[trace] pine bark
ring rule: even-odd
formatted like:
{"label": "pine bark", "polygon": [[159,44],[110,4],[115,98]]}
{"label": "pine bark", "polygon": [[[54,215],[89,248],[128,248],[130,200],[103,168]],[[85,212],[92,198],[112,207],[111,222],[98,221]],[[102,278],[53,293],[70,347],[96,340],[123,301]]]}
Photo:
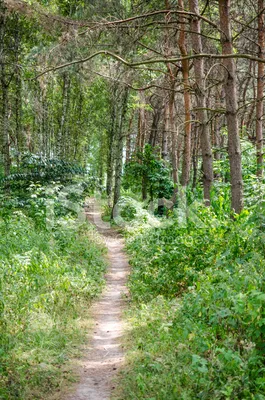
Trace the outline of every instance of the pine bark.
{"label": "pine bark", "polygon": [[67,122],[69,106],[70,98],[70,78],[67,72],[66,71],[63,75],[62,101],[62,106],[60,123],[58,135],[57,148],[57,154],[59,158],[63,158],[64,154],[65,155],[67,143]]}
{"label": "pine bark", "polygon": [[[198,109],[197,116],[200,123],[200,139],[202,154],[202,158],[203,162],[202,166],[203,172],[203,177],[204,199],[206,205],[210,206],[210,197],[211,187],[213,180],[213,162],[210,133],[209,126],[207,122],[206,100],[206,96],[204,80],[205,73],[204,72],[204,59],[194,59],[195,84],[196,83],[195,91]],[[200,18],[193,18],[191,21],[191,31],[194,32],[191,36],[194,55],[202,53],[201,28]],[[189,0],[190,11],[199,15],[199,9],[198,0]]]}
{"label": "pine bark", "polygon": [[[225,81],[224,85],[226,106],[226,114],[228,134],[228,147],[231,181],[231,207],[234,212],[238,214],[243,210],[243,186],[242,173],[241,150],[238,126],[237,110],[238,106],[237,98],[236,75],[236,66],[233,58],[228,58],[223,60],[223,65],[225,69]],[[219,0],[219,10],[221,34],[222,54],[227,55],[233,54],[233,49],[231,27],[229,14],[231,1],[229,0]]]}
{"label": "pine bark", "polygon": [[11,164],[10,150],[9,121],[8,113],[9,101],[9,86],[11,78],[7,76],[6,52],[4,41],[5,39],[6,17],[6,10],[4,4],[0,4],[0,57],[1,79],[1,89],[2,93],[1,100],[1,115],[0,126],[2,139],[1,141],[2,149],[2,153],[4,168],[4,175],[7,176],[10,174]]}
{"label": "pine bark", "polygon": [[123,128],[126,114],[127,110],[128,92],[128,88],[127,87],[124,91],[122,98],[121,111],[119,116],[119,120],[117,140],[116,162],[115,165],[115,177],[114,194],[113,203],[112,218],[115,205],[118,203],[120,197],[122,173],[123,161],[124,135]]}
{"label": "pine bark", "polygon": [[[257,88],[256,119],[256,140],[257,162],[257,176],[263,176],[263,114],[264,104],[263,100],[264,82],[264,63],[258,62]],[[258,21],[258,40],[259,50],[258,57],[264,59],[265,57],[265,48],[264,50],[265,42],[264,11],[263,13],[264,5],[264,0],[258,0],[258,10],[259,14]]]}
{"label": "pine bark", "polygon": [[[184,188],[188,185],[190,177],[191,157],[191,113],[190,111],[191,107],[191,103],[189,81],[189,60],[182,60],[181,64],[182,66],[183,85],[184,91],[184,100],[185,118],[184,133],[185,131],[184,144],[183,158],[182,167],[181,184]],[[179,19],[180,25],[180,31],[178,43],[180,51],[182,57],[186,57],[188,55],[187,48],[187,43],[185,29],[185,20],[181,15]],[[184,10],[184,4],[183,0],[178,0],[178,5],[180,10]]]}

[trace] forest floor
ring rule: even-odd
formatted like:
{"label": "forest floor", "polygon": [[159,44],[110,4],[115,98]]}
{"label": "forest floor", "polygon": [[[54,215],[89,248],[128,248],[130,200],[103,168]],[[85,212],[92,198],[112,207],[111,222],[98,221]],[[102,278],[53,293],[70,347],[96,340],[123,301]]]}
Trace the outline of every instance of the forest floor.
{"label": "forest floor", "polygon": [[92,201],[86,210],[87,218],[96,226],[99,233],[103,236],[108,252],[108,269],[106,273],[106,286],[99,300],[95,302],[91,309],[91,316],[93,323],[93,334],[89,341],[88,346],[81,360],[79,376],[79,382],[71,391],[68,395],[64,396],[64,400],[106,400],[110,399],[112,390],[115,388],[115,377],[117,373],[124,361],[124,356],[122,348],[123,325],[122,314],[125,306],[126,288],[126,283],[129,270],[129,265],[123,250],[124,245],[122,238],[116,230],[109,227],[101,221],[100,211]]}

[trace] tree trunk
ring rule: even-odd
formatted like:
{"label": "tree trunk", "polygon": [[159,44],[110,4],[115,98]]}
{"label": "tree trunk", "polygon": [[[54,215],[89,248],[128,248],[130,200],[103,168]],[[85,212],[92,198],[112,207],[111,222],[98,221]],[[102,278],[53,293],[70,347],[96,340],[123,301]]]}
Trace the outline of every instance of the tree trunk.
{"label": "tree trunk", "polygon": [[67,72],[66,71],[63,75],[63,79],[62,98],[62,104],[61,117],[57,143],[57,155],[59,158],[63,158],[65,152],[66,144],[66,139],[65,134],[66,136],[67,113],[69,106],[69,98],[70,82],[70,78]]}
{"label": "tree trunk", "polygon": [[[190,178],[191,154],[191,115],[190,111],[191,105],[189,82],[189,60],[182,60],[182,74],[183,78],[184,98],[185,119],[184,130],[185,133],[184,142],[183,160],[182,167],[181,184],[184,188],[187,186]],[[180,31],[178,43],[182,58],[188,55],[187,49],[185,29],[185,20],[182,16],[179,17],[180,27]],[[178,5],[180,10],[184,10],[184,5],[183,0],[178,0]]]}
{"label": "tree trunk", "polygon": [[128,163],[130,161],[131,157],[131,141],[132,129],[134,117],[135,114],[133,110],[130,118],[128,130],[126,137],[126,163]]}
{"label": "tree trunk", "polygon": [[145,101],[145,96],[144,91],[141,90],[139,93],[139,97],[140,105],[139,109],[138,126],[138,133],[136,143],[136,150],[140,150],[142,153],[144,147],[146,131],[146,120]]}
{"label": "tree trunk", "polygon": [[124,91],[119,119],[117,143],[116,160],[115,175],[114,198],[113,200],[112,219],[115,205],[118,203],[120,197],[121,183],[122,174],[123,160],[124,135],[123,130],[123,126],[127,110],[128,92],[128,88],[127,86],[124,90]]}
{"label": "tree trunk", "polygon": [[[192,153],[193,173],[192,190],[194,190],[196,188],[198,179],[198,156],[200,140],[199,136],[199,132],[200,126],[196,123],[194,127],[194,136]],[[202,165],[202,170],[203,168],[203,163]]]}
{"label": "tree trunk", "polygon": [[106,192],[108,197],[109,203],[112,194],[113,186],[114,163],[114,155],[115,133],[115,124],[117,116],[116,113],[116,88],[114,88],[113,99],[112,103],[111,104],[111,125],[109,130],[108,131],[108,146],[107,167],[107,171]]}
{"label": "tree trunk", "polygon": [[175,100],[175,94],[174,92],[175,82],[172,82],[172,92],[170,93],[169,104],[169,126],[171,134],[171,142],[172,150],[171,148],[172,158],[172,176],[174,185],[174,189],[172,199],[173,203],[175,204],[177,199],[178,189],[178,169],[177,152],[178,130],[176,130],[175,121],[175,110],[174,106]]}
{"label": "tree trunk", "polygon": [[[231,180],[231,191],[232,199],[231,204],[232,210],[238,214],[243,210],[243,184],[242,175],[241,152],[240,140],[238,128],[237,107],[236,70],[235,61],[231,58],[223,59],[223,64],[225,68],[225,81],[224,85],[226,105],[226,112],[228,135],[228,146]],[[230,0],[219,0],[219,10],[221,34],[222,51],[223,55],[229,55],[233,54],[233,50],[231,29],[229,13],[230,11]]]}
{"label": "tree trunk", "polygon": [[9,84],[11,80],[7,78],[7,69],[5,57],[5,48],[4,41],[5,37],[6,17],[6,9],[4,4],[0,4],[0,57],[1,79],[1,89],[2,93],[1,100],[1,131],[2,141],[1,139],[3,161],[4,167],[4,175],[7,176],[10,174],[11,163],[10,152],[9,121],[8,114],[9,99],[8,98],[9,95],[8,90]]}
{"label": "tree trunk", "polygon": [[157,141],[158,127],[161,115],[162,109],[158,104],[157,107],[154,108],[153,115],[152,123],[151,128],[150,134],[148,142],[152,147],[155,147],[156,141]]}
{"label": "tree trunk", "polygon": [[[210,131],[207,121],[206,101],[206,97],[204,79],[205,74],[204,67],[204,58],[199,59],[194,59],[194,68],[196,85],[195,90],[198,110],[197,115],[200,122],[200,139],[202,154],[203,166],[202,164],[203,172],[203,177],[204,199],[206,205],[210,206],[210,193],[213,180],[213,166]],[[193,18],[191,21],[191,31],[196,32],[191,35],[193,50],[194,54],[198,54],[202,53],[201,30],[200,18]],[[190,10],[192,13],[199,14],[199,9],[198,0],[189,0]]]}
{"label": "tree trunk", "polygon": [[4,171],[4,175],[6,176],[10,175],[11,164],[10,149],[9,123],[8,114],[8,86],[6,85],[4,77],[5,77],[4,71],[2,69],[2,126],[3,150]]}
{"label": "tree trunk", "polygon": [[169,104],[167,103],[164,110],[164,127],[162,135],[162,153],[161,151],[162,159],[165,160],[166,160],[168,156],[168,144],[169,126]]}
{"label": "tree trunk", "polygon": [[[262,177],[263,171],[263,122],[262,124],[263,116],[263,106],[264,76],[264,63],[258,62],[257,88],[256,119],[256,139],[257,161],[257,175]],[[264,11],[263,13],[264,4],[264,0],[258,0],[258,12],[260,13],[258,19],[258,40],[259,50],[258,57],[264,59],[265,57],[264,48],[265,44]]]}

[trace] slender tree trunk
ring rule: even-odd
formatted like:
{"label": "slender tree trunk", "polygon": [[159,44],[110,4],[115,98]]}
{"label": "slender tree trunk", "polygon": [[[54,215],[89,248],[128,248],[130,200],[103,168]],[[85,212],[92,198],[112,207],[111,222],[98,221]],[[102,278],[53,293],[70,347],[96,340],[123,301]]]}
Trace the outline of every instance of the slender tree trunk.
{"label": "slender tree trunk", "polygon": [[69,104],[69,98],[70,80],[69,76],[67,72],[66,71],[63,75],[63,79],[62,98],[62,104],[61,117],[58,135],[57,144],[57,154],[59,158],[63,158],[65,152],[66,144],[66,138],[65,136],[67,120],[67,112]]}
{"label": "slender tree trunk", "polygon": [[[204,58],[194,60],[194,67],[196,86],[195,90],[198,110],[197,115],[200,122],[200,139],[202,154],[203,166],[202,164],[203,172],[203,177],[204,199],[206,205],[210,206],[210,193],[213,180],[213,166],[210,131],[207,121],[206,101],[206,97],[204,79],[205,74],[204,67]],[[198,54],[202,53],[201,30],[200,18],[193,18],[191,21],[191,30],[194,32],[191,36],[194,54]],[[189,0],[190,10],[192,12],[199,15],[199,9],[198,0]]]}
{"label": "slender tree trunk", "polygon": [[175,122],[175,94],[174,92],[175,82],[172,82],[172,90],[170,94],[169,103],[169,126],[171,134],[171,140],[172,168],[172,176],[174,185],[174,189],[172,199],[173,203],[176,203],[178,191],[178,183],[179,185],[178,176],[178,169],[177,152],[178,130],[176,129]]}
{"label": "slender tree trunk", "polygon": [[23,150],[24,146],[24,142],[22,134],[22,104],[21,89],[22,91],[21,82],[21,78],[19,70],[17,70],[16,75],[15,104],[15,128],[17,152],[18,156],[17,158],[18,168],[20,160],[19,155]]}
{"label": "slender tree trunk", "polygon": [[[258,62],[257,88],[257,92],[256,115],[256,138],[257,160],[257,175],[262,177],[263,173],[263,110],[264,80],[264,63]],[[258,57],[264,59],[265,57],[265,39],[264,16],[264,0],[258,0],[258,12],[260,13],[258,19],[258,38],[259,50]]]}
{"label": "slender tree trunk", "polygon": [[154,147],[156,143],[158,131],[158,127],[161,115],[162,110],[159,106],[154,109],[152,122],[150,134],[148,142],[152,147]]}
{"label": "slender tree trunk", "polygon": [[[193,176],[192,187],[193,191],[195,189],[197,185],[198,175],[198,158],[200,139],[199,134],[200,126],[197,125],[199,124],[195,124],[194,129],[194,136],[192,153],[193,171]],[[203,164],[202,167],[203,169]]]}
{"label": "slender tree trunk", "polygon": [[[184,98],[185,119],[185,123],[184,127],[185,131],[184,143],[183,160],[182,167],[181,184],[184,188],[187,186],[190,178],[191,154],[191,115],[190,111],[191,105],[190,93],[189,82],[189,60],[182,60],[182,74],[183,78]],[[188,56],[187,47],[185,29],[185,20],[182,16],[179,18],[180,26],[180,31],[178,43],[182,58]],[[180,10],[184,10],[184,4],[183,0],[178,0],[178,5]]]}
{"label": "slender tree trunk", "polygon": [[131,156],[131,141],[132,129],[134,117],[135,114],[133,110],[131,117],[130,118],[128,130],[126,137],[126,162],[127,164],[130,160]]}
{"label": "slender tree trunk", "polygon": [[[243,210],[243,185],[242,174],[241,151],[240,140],[238,128],[237,109],[238,106],[237,101],[236,76],[236,68],[234,59],[228,58],[223,60],[223,64],[226,70],[225,73],[225,81],[224,85],[226,105],[226,112],[228,135],[228,146],[231,180],[231,191],[232,199],[231,204],[232,210],[238,214]],[[229,14],[231,1],[229,0],[219,0],[219,10],[221,34],[222,53],[225,55],[233,54],[231,27]]]}
{"label": "slender tree trunk", "polygon": [[161,151],[162,159],[165,160],[166,160],[168,156],[168,145],[169,127],[170,124],[169,119],[169,104],[167,103],[164,110],[164,127],[162,135],[162,153]]}
{"label": "slender tree trunk", "polygon": [[120,197],[122,173],[123,161],[124,136],[123,127],[123,126],[127,110],[128,92],[128,88],[126,87],[124,91],[119,119],[117,143],[116,161],[115,174],[115,178],[114,195],[113,202],[112,219],[113,217],[113,213],[115,205],[118,203]]}
{"label": "slender tree trunk", "polygon": [[8,96],[8,86],[6,85],[4,77],[5,77],[3,70],[2,71],[2,122],[2,126],[3,148],[4,171],[5,176],[11,175],[10,174],[11,165],[10,148],[9,123],[8,112],[8,103],[9,105]]}
{"label": "slender tree trunk", "polygon": [[0,3],[0,57],[1,79],[1,89],[2,93],[1,98],[1,112],[0,125],[2,140],[1,139],[3,161],[4,167],[4,175],[7,176],[10,174],[11,163],[10,152],[10,147],[9,124],[8,112],[9,102],[9,93],[8,89],[10,81],[7,76],[7,69],[5,57],[5,48],[4,41],[5,37],[6,19],[6,10],[5,5]]}
{"label": "slender tree trunk", "polygon": [[117,100],[115,97],[116,97],[116,88],[114,88],[113,100],[111,106],[111,124],[110,128],[108,132],[108,146],[107,167],[107,172],[106,191],[109,202],[112,194],[113,186],[114,163],[114,155],[115,133],[115,122],[117,117],[116,112],[116,104],[115,104]]}
{"label": "slender tree trunk", "polygon": [[[84,100],[82,90],[80,90],[80,92],[78,100],[78,105],[77,107],[78,111],[78,115],[79,121],[82,121],[83,110]],[[73,151],[73,159],[75,160],[77,159],[78,149],[79,135],[79,131],[77,128],[75,132]]]}
{"label": "slender tree trunk", "polygon": [[136,149],[141,151],[142,152],[144,147],[146,132],[146,120],[145,101],[145,96],[144,91],[140,91],[139,94],[140,106],[139,110],[138,125],[138,133],[136,143]]}
{"label": "slender tree trunk", "polygon": [[18,23],[18,16],[17,16],[15,36],[14,50],[15,54],[15,99],[14,103],[15,109],[15,135],[16,153],[17,167],[19,171],[20,159],[20,154],[23,149],[23,145],[22,122],[22,83],[20,69],[19,64],[20,64],[19,60],[20,52],[20,46],[21,38],[20,31]]}
{"label": "slender tree trunk", "polygon": [[[241,130],[242,132],[246,125],[246,119],[247,109],[246,98],[247,92],[249,89],[249,85],[251,81],[252,77],[252,70],[253,62],[250,61],[249,64],[248,76],[247,79],[244,79],[244,84],[243,86],[242,84],[242,102],[243,106],[241,110],[241,120],[240,127],[241,125]],[[244,86],[244,88],[243,87]]]}

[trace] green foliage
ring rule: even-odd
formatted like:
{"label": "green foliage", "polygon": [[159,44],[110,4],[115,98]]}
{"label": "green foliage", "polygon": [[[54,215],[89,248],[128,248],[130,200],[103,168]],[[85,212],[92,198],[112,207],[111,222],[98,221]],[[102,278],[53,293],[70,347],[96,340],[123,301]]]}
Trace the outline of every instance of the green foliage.
{"label": "green foliage", "polygon": [[189,220],[186,227],[180,226],[178,221],[172,222],[169,226],[149,229],[128,240],[128,250],[131,255],[132,272],[129,284],[133,303],[128,317],[133,328],[129,332],[130,354],[129,363],[122,376],[122,390],[117,398],[134,399],[138,398],[159,399],[264,399],[265,369],[264,371],[265,299],[264,274],[265,268],[264,203],[260,203],[251,213],[245,212],[234,220],[217,218],[212,211],[202,209],[200,215],[203,227]]}
{"label": "green foliage", "polygon": [[71,373],[64,365],[70,357],[77,354],[77,346],[86,340],[88,325],[87,309],[92,299],[99,294],[104,284],[105,263],[103,257],[104,249],[92,227],[86,223],[78,224],[76,219],[68,215],[55,218],[54,226],[49,229],[35,222],[40,218],[35,211],[36,203],[32,206],[30,218],[20,211],[10,213],[6,219],[0,218],[0,383],[0,398],[8,400],[17,399],[41,399],[58,389],[68,379],[72,379]]}
{"label": "green foliage", "polygon": [[[46,184],[52,181],[69,182],[76,175],[87,175],[87,170],[75,164],[58,159],[50,159],[31,153],[26,153],[21,156],[21,161],[19,168],[15,168],[13,173],[7,177],[3,177],[0,181],[0,185],[4,185],[8,184],[10,188],[18,188],[27,186],[27,183],[36,182],[41,182],[42,184]],[[91,177],[91,184],[96,185],[96,179]]]}
{"label": "green foliage", "polygon": [[170,170],[158,156],[155,149],[153,149],[151,145],[146,144],[143,152],[137,152],[133,160],[126,164],[123,182],[124,188],[139,191],[142,189],[142,185],[146,185],[146,189],[152,201],[154,197],[163,198],[171,198],[173,191],[173,183],[170,177]]}

